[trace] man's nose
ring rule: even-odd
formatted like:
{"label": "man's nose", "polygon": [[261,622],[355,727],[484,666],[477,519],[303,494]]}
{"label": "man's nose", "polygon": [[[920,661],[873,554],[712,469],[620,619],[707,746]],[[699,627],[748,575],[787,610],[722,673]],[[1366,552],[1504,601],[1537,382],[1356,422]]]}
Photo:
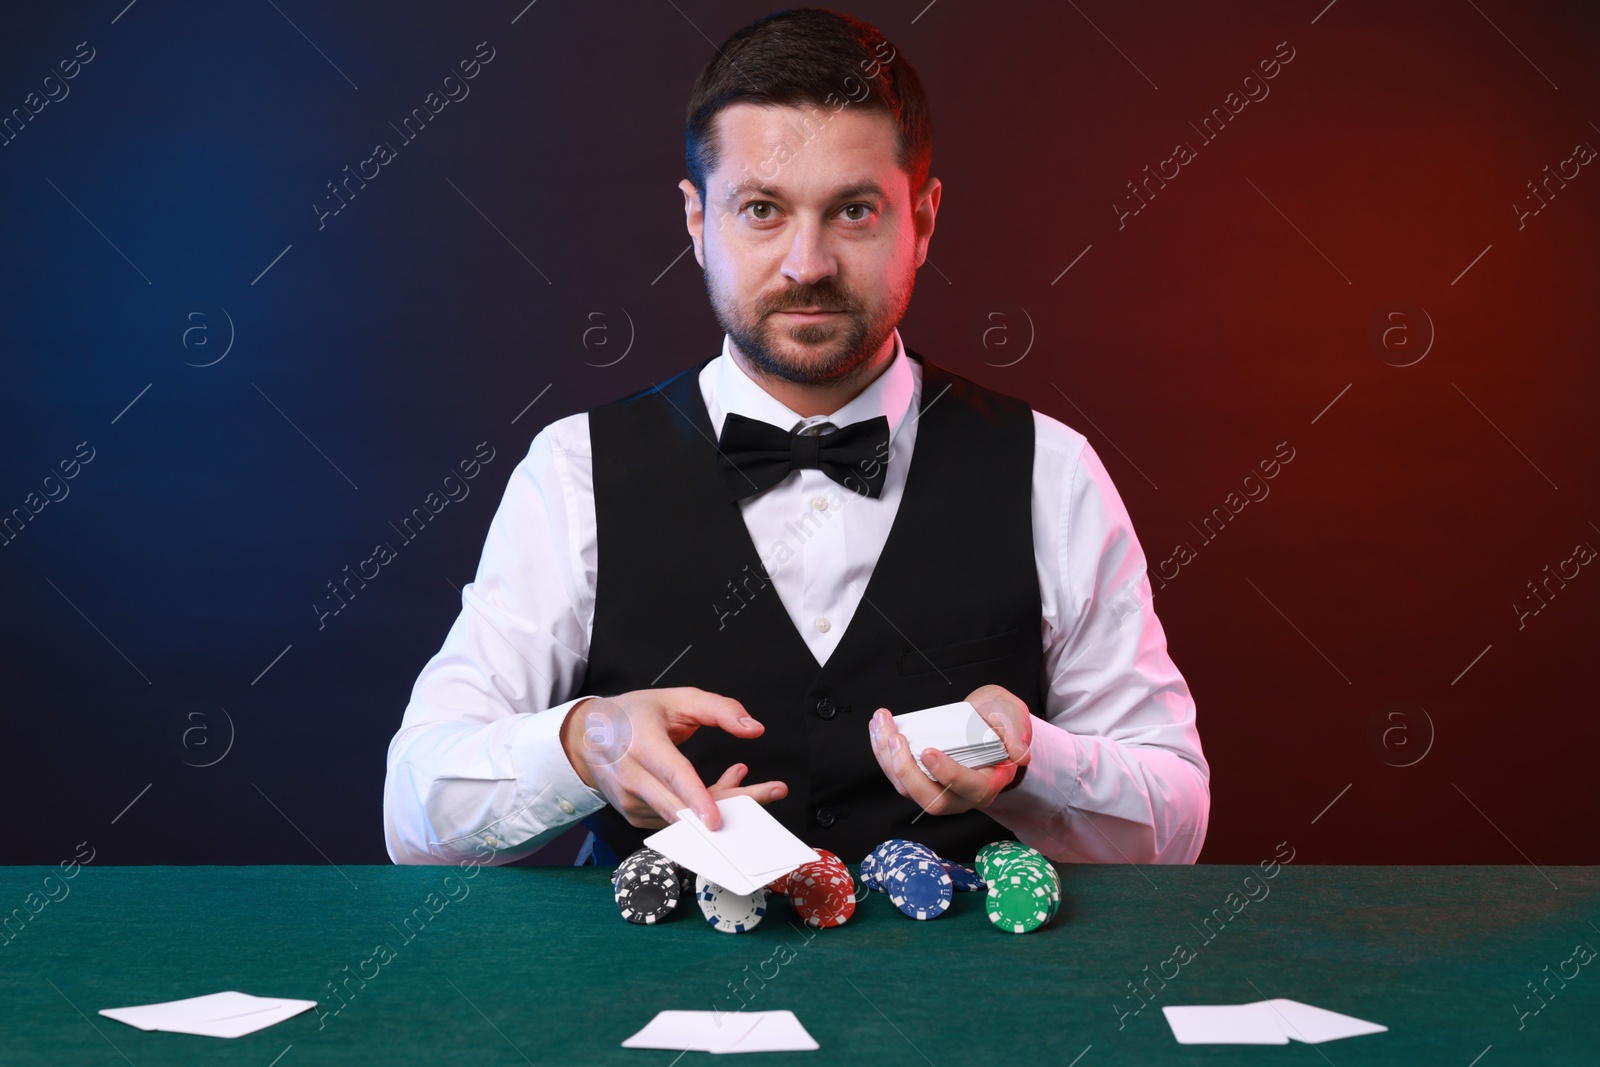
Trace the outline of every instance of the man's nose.
{"label": "man's nose", "polygon": [[801,222],[796,226],[792,243],[782,264],[781,270],[785,277],[798,284],[812,284],[836,273],[836,260],[828,246],[827,234],[821,222],[811,220]]}

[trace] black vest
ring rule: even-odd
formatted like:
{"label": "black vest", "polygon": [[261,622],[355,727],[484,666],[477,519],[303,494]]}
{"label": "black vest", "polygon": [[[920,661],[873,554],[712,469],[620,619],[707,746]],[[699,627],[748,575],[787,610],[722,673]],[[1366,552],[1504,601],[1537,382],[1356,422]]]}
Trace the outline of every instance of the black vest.
{"label": "black vest", "polygon": [[[1043,714],[1042,619],[1031,523],[1033,421],[1027,402],[992,392],[907,350],[922,365],[921,410],[907,481],[890,533],[846,632],[821,668],[790,620],[752,541],[737,503],[729,502],[698,377],[709,359],[652,388],[589,411],[597,521],[597,587],[590,653],[580,692],[610,696],[637,689],[690,685],[736,699],[767,729],[750,741],[704,726],[679,747],[708,784],[736,761],[748,765],[747,783],[784,780],[790,793],[767,809],[805,842],[854,863],[885,838],[902,837],[923,842],[947,858],[969,860],[983,843],[1014,836],[982,812],[932,817],[894,790],[871,753],[867,724],[878,706],[900,713],[961,700],[982,684],[1000,684]],[[608,806],[586,822],[620,856],[634,851],[646,834]],[[818,514],[797,517],[786,538],[796,554],[816,522],[843,521]],[[876,507],[877,500],[846,498],[845,507]]]}

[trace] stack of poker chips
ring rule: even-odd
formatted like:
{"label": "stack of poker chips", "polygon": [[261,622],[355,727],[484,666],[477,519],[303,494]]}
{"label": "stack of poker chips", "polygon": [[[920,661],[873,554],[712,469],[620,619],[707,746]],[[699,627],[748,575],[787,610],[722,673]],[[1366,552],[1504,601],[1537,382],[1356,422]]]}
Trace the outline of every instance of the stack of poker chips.
{"label": "stack of poker chips", "polygon": [[707,880],[703,875],[696,875],[696,900],[708,923],[716,930],[729,933],[744,933],[754,929],[765,915],[770,887],[762,887],[749,894],[740,894]]}
{"label": "stack of poker chips", "polygon": [[899,911],[912,919],[925,920],[938,918],[948,911],[955,891],[982,891],[985,887],[983,880],[971,869],[942,859],[931,849],[919,843],[901,839],[892,839],[882,843],[863,859],[860,870],[863,883],[868,889],[886,892]]}
{"label": "stack of poker chips", "polygon": [[643,847],[624,860],[613,874],[614,896],[622,916],[630,923],[653,924],[671,915],[679,901],[685,874],[673,862],[654,850]]}
{"label": "stack of poker chips", "polygon": [[809,925],[815,928],[837,927],[846,922],[854,913],[856,905],[855,883],[846,864],[836,855],[826,849],[816,849],[821,859],[803,865],[769,885],[768,889],[787,896],[796,913]]}
{"label": "stack of poker chips", "polygon": [[1057,870],[1043,854],[1017,841],[1002,841],[988,844],[976,856],[977,871],[988,886],[986,910],[991,922],[1000,929],[1019,934],[1033,931],[1048,923],[1058,912],[1061,900],[1061,886]]}

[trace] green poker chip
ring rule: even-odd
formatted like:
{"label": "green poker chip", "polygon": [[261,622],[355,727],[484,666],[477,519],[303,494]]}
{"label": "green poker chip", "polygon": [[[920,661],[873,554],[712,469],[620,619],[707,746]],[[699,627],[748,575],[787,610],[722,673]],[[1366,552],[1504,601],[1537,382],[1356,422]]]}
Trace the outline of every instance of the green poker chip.
{"label": "green poker chip", "polygon": [[1019,934],[1037,930],[1051,920],[1060,908],[1060,887],[1034,863],[1022,863],[1009,866],[993,878],[986,879],[989,885],[985,906],[990,921],[1000,929]]}

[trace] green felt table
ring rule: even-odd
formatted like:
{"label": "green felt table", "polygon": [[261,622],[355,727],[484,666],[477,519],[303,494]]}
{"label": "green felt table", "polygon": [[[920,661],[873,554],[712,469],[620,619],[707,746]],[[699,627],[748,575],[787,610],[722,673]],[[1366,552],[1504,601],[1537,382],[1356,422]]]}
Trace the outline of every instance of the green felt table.
{"label": "green felt table", "polygon": [[[733,1062],[918,1064],[1151,1064],[1198,1061],[1260,1064],[1471,1063],[1593,1063],[1600,1059],[1600,960],[1552,979],[1579,943],[1600,947],[1600,867],[1322,867],[1289,864],[1244,896],[1245,867],[1065,866],[1062,914],[1046,929],[1020,937],[991,928],[978,894],[963,894],[943,919],[920,923],[901,916],[882,894],[869,897],[845,927],[817,932],[796,924],[787,904],[775,904],[759,928],[743,936],[714,932],[687,900],[672,922],[636,927],[618,917],[606,870],[517,867],[85,867],[0,945],[0,1061],[9,1064],[445,1064],[450,1063],[671,1065],[679,1054],[619,1047],[660,1009],[735,1009],[734,984],[750,1010],[791,1008],[822,1046],[820,1051],[747,1056]],[[1179,1046],[1159,1010],[1163,1004],[1237,1003],[1288,996],[1387,1025],[1390,1032],[1311,1046]],[[227,991],[318,1000],[319,1009],[235,1041],[138,1030],[97,1015],[96,1010]],[[0,867],[0,908],[22,910],[52,868]],[[1140,1011],[1128,983],[1143,983],[1151,1003]],[[709,1062],[709,1053],[685,1053],[677,1063]],[[1190,949],[1185,963],[1169,962],[1180,942]]]}

